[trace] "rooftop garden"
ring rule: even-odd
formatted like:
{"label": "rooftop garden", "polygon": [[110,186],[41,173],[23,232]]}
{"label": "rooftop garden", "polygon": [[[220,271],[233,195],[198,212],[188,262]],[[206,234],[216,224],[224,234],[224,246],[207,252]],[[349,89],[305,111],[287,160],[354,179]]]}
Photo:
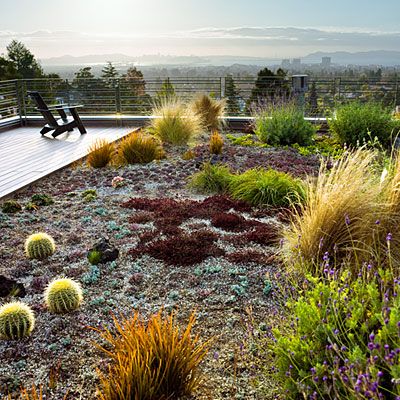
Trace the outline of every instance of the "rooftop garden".
{"label": "rooftop garden", "polygon": [[158,117],[142,130],[135,130],[117,144],[95,141],[83,163],[58,171],[1,203],[0,220],[2,239],[0,246],[0,392],[5,399],[151,399],[400,399],[399,207],[400,162],[397,138],[400,126],[390,110],[377,103],[338,105],[325,135],[305,119],[297,104],[289,102],[257,107],[252,133],[231,133],[221,122],[229,103],[201,94],[187,102],[167,90],[151,112]]}

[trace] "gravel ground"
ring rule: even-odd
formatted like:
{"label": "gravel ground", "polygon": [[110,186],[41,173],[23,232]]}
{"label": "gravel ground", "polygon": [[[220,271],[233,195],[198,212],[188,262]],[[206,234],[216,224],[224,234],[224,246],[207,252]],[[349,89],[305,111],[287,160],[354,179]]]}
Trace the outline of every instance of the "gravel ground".
{"label": "gravel ground", "polygon": [[[206,378],[201,390],[194,395],[193,399],[276,399],[276,385],[273,378],[263,377],[263,392],[257,386],[260,369],[248,361],[243,347],[252,324],[270,325],[280,318],[280,293],[265,293],[266,279],[274,282],[279,271],[277,233],[284,223],[284,215],[277,210],[252,210],[239,207],[219,210],[225,199],[216,198],[214,209],[202,206],[204,198],[189,191],[186,187],[187,178],[208,158],[207,145],[194,148],[195,158],[184,162],[176,151],[165,160],[149,164],[97,170],[88,169],[84,164],[62,170],[21,191],[15,197],[24,207],[34,193],[45,193],[53,197],[55,204],[32,211],[24,210],[13,215],[0,213],[0,273],[25,285],[27,294],[22,300],[32,307],[36,315],[36,326],[31,336],[18,342],[0,341],[0,393],[15,390],[21,385],[42,384],[47,387],[53,380],[55,387],[47,393],[47,399],[62,399],[64,392],[69,391],[69,399],[94,399],[97,382],[96,368],[104,368],[108,361],[91,344],[98,339],[98,333],[88,328],[107,326],[111,323],[111,314],[128,314],[134,307],[146,317],[163,307],[167,310],[179,309],[178,320],[184,324],[192,310],[196,308],[197,322],[195,330],[204,339],[214,336],[215,340],[202,368]],[[270,166],[302,176],[318,172],[317,158],[299,156],[296,151],[227,146],[222,157],[212,160],[226,163],[235,171],[257,166]],[[151,253],[152,244],[165,240],[172,240],[195,236],[200,231],[212,236],[215,253],[193,265],[170,263]],[[83,285],[85,302],[77,312],[61,316],[49,313],[43,305],[43,290],[50,279],[66,275],[77,280]],[[173,222],[176,232],[169,232],[165,226],[170,221],[155,210],[122,207],[130,198],[151,199],[172,199],[187,205],[185,216]],[[57,245],[56,254],[44,261],[30,261],[24,256],[23,245],[27,236],[36,231],[44,231],[53,236]],[[116,261],[92,267],[86,258],[87,250],[100,239],[106,237],[120,250],[120,256]],[[213,219],[218,212],[238,216],[238,226],[220,228]],[[98,197],[86,203],[81,194],[85,189],[95,189]],[[127,185],[116,189],[111,186],[111,179],[118,175],[124,177]],[[245,236],[258,230],[271,232],[270,238]],[[199,250],[204,247],[199,239]]]}

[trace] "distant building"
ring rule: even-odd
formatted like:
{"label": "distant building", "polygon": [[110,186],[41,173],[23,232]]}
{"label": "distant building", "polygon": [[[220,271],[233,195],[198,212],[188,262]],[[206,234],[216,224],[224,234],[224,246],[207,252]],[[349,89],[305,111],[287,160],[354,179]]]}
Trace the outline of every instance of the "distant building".
{"label": "distant building", "polygon": [[301,65],[301,59],[299,58],[294,58],[292,61],[292,66],[293,68],[300,67]]}
{"label": "distant building", "polygon": [[322,57],[322,59],[321,64],[322,68],[330,68],[331,66],[331,57]]}
{"label": "distant building", "polygon": [[290,69],[291,66],[290,59],[283,59],[281,63],[281,67],[284,69]]}

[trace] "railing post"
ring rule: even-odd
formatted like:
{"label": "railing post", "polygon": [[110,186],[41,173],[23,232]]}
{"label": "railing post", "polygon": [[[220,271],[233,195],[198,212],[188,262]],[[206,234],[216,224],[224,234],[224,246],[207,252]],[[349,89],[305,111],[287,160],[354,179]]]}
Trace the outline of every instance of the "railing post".
{"label": "railing post", "polygon": [[222,100],[225,96],[225,92],[226,82],[225,77],[220,77],[220,97]]}
{"label": "railing post", "polygon": [[23,108],[24,122],[25,126],[27,123],[27,111],[25,95],[26,93],[26,84],[25,80],[21,80],[21,85],[20,85],[22,104]]}
{"label": "railing post", "polygon": [[121,113],[121,104],[120,89],[120,85],[119,78],[116,82],[115,89],[115,97],[116,113],[119,114]]}
{"label": "railing post", "polygon": [[[115,103],[116,113],[117,115],[121,114],[121,102],[120,87],[120,83],[119,79],[116,80],[115,89]],[[118,118],[116,122],[117,124],[117,126],[121,126],[122,123]]]}
{"label": "railing post", "polygon": [[21,92],[20,87],[19,80],[15,80],[15,93],[17,101],[18,107],[18,113],[20,121],[21,126],[23,126],[22,111]]}

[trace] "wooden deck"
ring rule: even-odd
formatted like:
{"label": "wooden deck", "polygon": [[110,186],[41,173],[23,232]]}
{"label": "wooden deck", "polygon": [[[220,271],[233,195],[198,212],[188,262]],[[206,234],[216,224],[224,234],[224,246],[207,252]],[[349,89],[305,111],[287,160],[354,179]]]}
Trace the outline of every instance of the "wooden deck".
{"label": "wooden deck", "polygon": [[110,141],[116,141],[127,135],[134,128],[100,127],[86,127],[88,133],[82,136],[77,129],[72,132],[61,135],[54,139],[49,134],[42,137],[39,132],[40,127],[22,127],[0,132],[0,198],[7,196],[16,191],[86,156],[88,148],[92,142],[98,138],[104,138]]}

